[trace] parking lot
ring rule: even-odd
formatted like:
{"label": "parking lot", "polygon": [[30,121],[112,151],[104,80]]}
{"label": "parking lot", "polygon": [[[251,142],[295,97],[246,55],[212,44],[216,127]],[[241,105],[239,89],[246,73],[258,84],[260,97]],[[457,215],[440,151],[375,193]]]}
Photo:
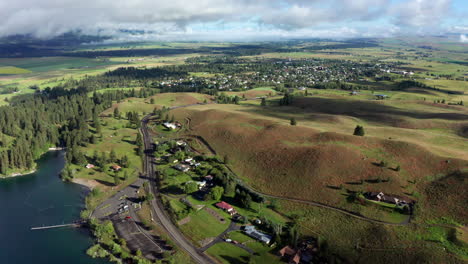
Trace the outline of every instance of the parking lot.
{"label": "parking lot", "polygon": [[138,191],[143,184],[144,179],[138,178],[135,182],[120,191],[97,207],[93,214],[93,216],[101,220],[111,220],[119,237],[123,238],[127,241],[127,245],[132,251],[141,250],[143,256],[151,260],[157,259],[163,251],[163,245],[161,246],[159,241],[151,235],[149,231],[144,228],[136,213],[140,207]]}

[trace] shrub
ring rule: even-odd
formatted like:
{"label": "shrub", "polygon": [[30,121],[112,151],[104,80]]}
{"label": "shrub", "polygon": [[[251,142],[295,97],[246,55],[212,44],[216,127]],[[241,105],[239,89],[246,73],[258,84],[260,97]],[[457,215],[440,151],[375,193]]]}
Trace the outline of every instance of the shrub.
{"label": "shrub", "polygon": [[357,125],[354,131],[353,135],[360,136],[364,136],[365,134],[364,128],[361,126]]}

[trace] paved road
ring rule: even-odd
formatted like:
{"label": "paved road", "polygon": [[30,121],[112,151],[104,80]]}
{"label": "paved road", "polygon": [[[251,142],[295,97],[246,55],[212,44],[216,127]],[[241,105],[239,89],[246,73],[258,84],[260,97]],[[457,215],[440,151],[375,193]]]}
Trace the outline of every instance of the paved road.
{"label": "paved road", "polygon": [[[251,191],[251,192],[259,194],[261,196],[271,198],[284,200],[306,204],[327,209],[347,215],[365,221],[380,224],[401,226],[402,225],[408,225],[410,221],[411,216],[409,214],[406,219],[399,223],[395,223],[378,220],[370,218],[363,216],[351,211],[317,202],[313,201],[300,199],[274,195],[263,193],[256,190],[242,182],[235,172],[227,165],[225,165],[228,170],[234,175],[236,180]],[[197,138],[207,148],[214,154],[216,155],[215,151],[203,137],[196,135],[189,135]]]}
{"label": "paved road", "polygon": [[[143,256],[151,260],[156,260],[163,251],[164,243],[156,243],[157,239],[152,236],[150,232],[141,226],[141,222],[133,207],[134,202],[138,202],[138,195],[136,191],[141,187],[145,179],[139,177],[136,181],[115,194],[97,207],[91,215],[101,220],[111,220],[113,223],[117,233],[120,237],[125,239],[129,248],[134,251],[141,250]],[[119,213],[119,209],[128,204],[128,208],[125,212]]]}
{"label": "paved road", "polygon": [[202,251],[205,251],[212,246],[217,243],[222,242],[225,240],[223,239],[226,234],[232,231],[235,231],[240,230],[240,226],[239,226],[233,221],[232,221],[226,230],[220,234],[211,242],[199,249]]}
{"label": "paved road", "polygon": [[[183,235],[178,228],[174,225],[165,211],[160,199],[156,198],[151,201],[154,217],[168,233],[176,244],[190,255],[197,263],[206,264],[216,263],[197,248],[187,239]],[[141,124],[141,130],[145,147],[144,170],[146,176],[149,180],[152,193],[157,197],[158,192],[156,175],[153,160],[153,158],[150,153],[153,148],[153,144],[151,136],[148,131],[147,124],[152,115],[151,114],[143,117]],[[183,107],[183,106],[170,108],[173,109]]]}
{"label": "paved road", "polygon": [[[397,226],[406,225],[410,224],[411,217],[410,215],[401,222],[399,223],[395,223],[378,220],[366,217],[354,212],[350,211],[340,208],[313,201],[299,199],[287,197],[268,194],[260,192],[245,184],[240,179],[236,174],[230,167],[226,165],[227,168],[235,175],[237,180],[244,186],[249,189],[253,192],[265,197],[273,198],[278,199],[301,203],[323,208],[335,211],[361,220],[378,224],[393,225]],[[216,155],[215,151],[204,138],[198,135],[189,135],[189,136],[197,138],[200,142],[204,144],[212,153]],[[186,105],[170,108],[172,109],[188,107],[193,106],[198,104],[194,104],[190,105]],[[246,99],[249,100],[259,100],[259,98]]]}

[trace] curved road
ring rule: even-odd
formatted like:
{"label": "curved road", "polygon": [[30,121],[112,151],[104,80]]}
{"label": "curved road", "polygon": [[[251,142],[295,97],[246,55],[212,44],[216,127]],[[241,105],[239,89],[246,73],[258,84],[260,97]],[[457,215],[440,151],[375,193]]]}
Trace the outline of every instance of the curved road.
{"label": "curved road", "polygon": [[[410,215],[403,221],[399,223],[395,223],[383,221],[366,217],[354,212],[348,210],[317,202],[313,201],[305,200],[294,198],[273,195],[260,192],[247,185],[243,183],[237,175],[230,167],[226,165],[226,169],[227,167],[231,173],[236,176],[237,181],[247,188],[253,192],[265,197],[273,198],[278,199],[301,203],[323,208],[335,211],[361,220],[378,224],[393,225],[395,226],[408,225],[410,221],[411,216]],[[198,138],[209,150],[216,154],[214,150],[204,138],[198,135],[188,135],[190,136]],[[192,104],[190,105],[185,105],[169,108],[172,109],[188,107],[200,104]],[[259,100],[257,99],[248,99],[251,100]]]}
{"label": "curved road", "polygon": [[[260,195],[260,196],[277,199],[301,203],[323,208],[335,211],[353,217],[357,218],[361,220],[378,224],[393,225],[399,226],[400,225],[408,225],[410,221],[410,215],[403,221],[399,223],[395,223],[378,220],[366,217],[354,212],[348,210],[317,202],[306,200],[281,196],[273,195],[257,191],[250,186],[247,185],[241,181],[239,176],[227,165],[224,166],[234,175],[236,180],[241,184],[252,192]],[[188,135],[190,136],[198,138],[209,150],[216,154],[214,150],[203,137],[196,135]]]}
{"label": "curved road", "polygon": [[[158,221],[168,233],[176,244],[183,249],[197,262],[203,264],[209,264],[216,263],[199,249],[196,248],[180,231],[172,222],[169,217],[165,212],[164,207],[159,199],[152,200],[152,208],[154,212],[154,215]],[[143,136],[145,150],[144,167],[144,171],[150,182],[151,190],[156,197],[158,197],[158,189],[156,184],[157,180],[152,157],[147,151],[153,150],[153,143],[148,131],[147,124],[152,115],[150,114],[141,119],[141,128],[140,130]],[[379,224],[394,225],[408,225],[410,218],[410,216],[404,221],[400,223],[394,223],[382,221],[366,217],[350,211],[336,207],[312,201],[298,199],[273,195],[262,193],[252,189],[251,187],[246,186],[252,191],[266,197],[302,203],[335,211],[361,220]],[[201,104],[192,104],[190,105],[186,105],[170,107],[169,110],[199,105]],[[203,142],[211,149],[207,142]],[[232,169],[226,166],[233,173]],[[237,179],[239,179],[235,173]]]}
{"label": "curved road", "polygon": [[[184,236],[177,227],[173,224],[168,215],[164,212],[164,207],[159,198],[151,200],[154,216],[157,220],[168,233],[174,242],[191,256],[197,263],[206,264],[214,264],[215,262],[197,248],[187,239]],[[142,119],[141,124],[141,131],[143,138],[145,150],[144,165],[144,171],[149,180],[152,191],[155,197],[158,197],[158,189],[156,184],[157,180],[152,157],[148,152],[153,149],[153,144],[152,139],[148,131],[147,124],[152,114],[149,114]]]}

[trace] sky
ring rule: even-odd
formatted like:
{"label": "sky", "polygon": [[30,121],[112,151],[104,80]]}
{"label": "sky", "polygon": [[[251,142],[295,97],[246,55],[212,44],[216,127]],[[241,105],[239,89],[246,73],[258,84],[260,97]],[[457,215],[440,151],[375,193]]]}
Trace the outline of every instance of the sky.
{"label": "sky", "polygon": [[[421,35],[435,35],[454,33],[460,35],[460,41],[466,42],[468,33],[468,0],[14,0],[0,0],[0,37],[21,34],[29,34],[41,38],[50,38],[64,33],[77,31],[87,34],[112,36],[114,40],[158,40],[162,41],[193,40],[228,41],[280,40],[303,38],[339,38],[408,36]],[[129,33],[129,29],[140,34]]]}

